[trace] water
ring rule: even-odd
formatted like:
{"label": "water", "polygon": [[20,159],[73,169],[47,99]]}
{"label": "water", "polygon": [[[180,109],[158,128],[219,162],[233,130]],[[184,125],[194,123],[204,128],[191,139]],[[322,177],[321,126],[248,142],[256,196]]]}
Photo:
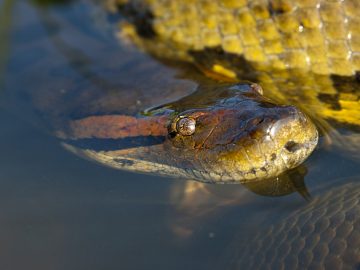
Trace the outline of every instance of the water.
{"label": "water", "polygon": [[[77,3],[48,7],[44,9],[36,8],[27,2],[12,2],[12,25],[7,28],[9,36],[1,41],[4,48],[0,55],[8,57],[1,95],[0,120],[2,124],[0,136],[0,235],[2,249],[0,253],[0,269],[220,269],[225,267],[231,248],[243,239],[267,228],[276,219],[282,220],[296,210],[306,206],[307,202],[297,193],[282,197],[261,197],[241,186],[205,185],[189,181],[137,174],[114,170],[76,156],[64,149],[50,131],[62,125],[55,121],[67,110],[78,117],[91,110],[98,112],[113,105],[109,111],[119,111],[116,101],[139,99],[140,105],[146,107],[154,97],[157,85],[148,85],[149,76],[138,71],[136,65],[125,65],[137,59],[151,59],[135,52],[129,56],[119,53],[120,48],[110,29],[88,4]],[[311,196],[321,194],[332,185],[338,186],[350,182],[356,182],[360,173],[357,162],[334,149],[319,147],[305,163],[307,170],[305,181]],[[181,90],[185,85],[190,93],[194,86],[192,80],[178,80],[176,86],[171,79],[163,81],[162,95],[171,100],[177,95],[186,94]],[[111,100],[101,100],[100,104],[90,102],[105,88],[110,90]],[[165,66],[155,63],[163,72],[173,78],[178,75],[175,71]],[[117,87],[124,89],[131,87],[130,97],[118,96]],[[165,91],[171,83],[171,94]],[[137,73],[137,78],[127,75]],[[149,91],[143,92],[145,86],[149,87]]]}

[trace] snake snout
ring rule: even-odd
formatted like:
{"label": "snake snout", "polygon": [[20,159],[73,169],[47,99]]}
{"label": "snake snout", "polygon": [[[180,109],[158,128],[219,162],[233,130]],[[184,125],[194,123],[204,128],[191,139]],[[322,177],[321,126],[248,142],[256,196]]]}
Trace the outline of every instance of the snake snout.
{"label": "snake snout", "polygon": [[[294,168],[302,163],[311,153],[317,145],[318,137],[317,129],[311,120],[297,108],[292,106],[269,106],[265,108],[259,109],[260,113],[249,120],[245,128],[246,132],[238,132],[243,136],[240,136],[225,148],[221,159],[222,165],[229,172],[235,171],[235,173],[240,171],[246,181],[274,178],[288,170]],[[230,129],[238,131],[234,128]],[[249,115],[244,114],[244,117]]]}
{"label": "snake snout", "polygon": [[281,160],[288,169],[296,167],[300,164],[309,156],[316,146],[318,141],[318,133],[316,128],[312,121],[303,113],[295,107],[291,106],[285,106],[281,108],[280,119],[274,124],[270,130],[270,135],[277,146],[278,153],[281,158]]}

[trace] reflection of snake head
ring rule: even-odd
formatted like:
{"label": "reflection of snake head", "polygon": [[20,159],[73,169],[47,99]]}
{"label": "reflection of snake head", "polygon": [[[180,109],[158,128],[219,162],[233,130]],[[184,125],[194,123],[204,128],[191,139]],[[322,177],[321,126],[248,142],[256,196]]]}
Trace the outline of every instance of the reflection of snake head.
{"label": "reflection of snake head", "polygon": [[195,156],[195,165],[203,175],[212,172],[209,178],[220,178],[220,181],[228,181],[240,179],[244,181],[278,176],[283,171],[297,166],[305,160],[315,148],[318,138],[318,133],[313,123],[303,113],[293,106],[280,106],[271,103],[260,94],[247,85],[236,85],[222,91],[217,89],[223,97],[219,99],[214,103],[208,101],[200,103],[199,108],[185,109],[174,117],[168,127],[171,145]]}

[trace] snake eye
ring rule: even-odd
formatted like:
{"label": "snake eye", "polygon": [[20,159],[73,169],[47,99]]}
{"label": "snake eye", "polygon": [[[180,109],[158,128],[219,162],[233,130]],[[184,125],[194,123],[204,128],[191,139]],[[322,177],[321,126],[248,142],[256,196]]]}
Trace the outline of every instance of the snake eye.
{"label": "snake eye", "polygon": [[189,117],[185,117],[183,118],[182,118],[177,121],[176,128],[177,132],[184,136],[189,136],[193,134],[194,134],[195,130],[196,123],[195,119]]}

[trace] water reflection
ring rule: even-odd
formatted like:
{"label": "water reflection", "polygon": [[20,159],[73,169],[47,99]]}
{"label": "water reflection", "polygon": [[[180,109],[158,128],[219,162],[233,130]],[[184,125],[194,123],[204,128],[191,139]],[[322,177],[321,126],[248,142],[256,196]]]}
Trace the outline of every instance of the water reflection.
{"label": "water reflection", "polygon": [[[195,229],[201,224],[212,218],[228,206],[233,206],[242,207],[253,202],[254,197],[250,195],[249,191],[261,196],[274,197],[285,196],[290,194],[296,192],[308,202],[311,198],[304,181],[304,178],[307,172],[306,167],[301,166],[289,172],[275,178],[246,183],[234,186],[215,186],[194,181],[188,181],[184,184],[174,185],[171,190],[170,195],[170,199],[176,206],[176,216],[170,225],[175,235],[181,239],[186,239],[190,237]],[[244,185],[247,189],[242,188]]]}
{"label": "water reflection", "polygon": [[308,191],[304,180],[307,173],[307,169],[305,165],[301,165],[296,168],[285,173],[275,178],[266,180],[244,183],[244,186],[253,192],[259,195],[264,196],[284,196],[296,192],[300,194],[305,200],[310,200],[311,197]]}

